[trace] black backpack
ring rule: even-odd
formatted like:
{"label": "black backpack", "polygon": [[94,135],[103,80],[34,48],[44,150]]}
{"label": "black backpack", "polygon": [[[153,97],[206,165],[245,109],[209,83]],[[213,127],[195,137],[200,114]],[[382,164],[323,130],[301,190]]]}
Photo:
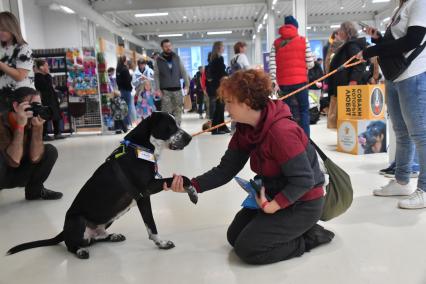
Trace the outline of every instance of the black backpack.
{"label": "black backpack", "polygon": [[236,72],[243,69],[241,65],[238,62],[239,55],[237,56],[231,60],[230,65],[228,70],[228,74],[231,75]]}

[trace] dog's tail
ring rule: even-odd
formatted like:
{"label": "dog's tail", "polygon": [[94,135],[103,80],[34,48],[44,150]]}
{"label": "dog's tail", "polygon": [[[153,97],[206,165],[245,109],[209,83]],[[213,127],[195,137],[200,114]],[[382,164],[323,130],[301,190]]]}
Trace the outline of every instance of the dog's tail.
{"label": "dog's tail", "polygon": [[21,251],[39,247],[49,246],[56,245],[63,241],[64,241],[63,232],[60,232],[56,237],[49,239],[42,240],[31,242],[21,244],[14,247],[10,249],[7,253],[7,255],[9,255],[17,253]]}

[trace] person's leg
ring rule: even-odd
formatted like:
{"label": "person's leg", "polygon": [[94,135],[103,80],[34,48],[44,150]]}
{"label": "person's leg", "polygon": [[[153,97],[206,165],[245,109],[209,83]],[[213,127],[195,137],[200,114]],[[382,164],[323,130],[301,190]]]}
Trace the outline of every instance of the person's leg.
{"label": "person's leg", "polygon": [[[294,120],[298,122],[300,119],[297,99],[293,96],[283,100],[289,107],[292,114]],[[282,97],[292,92],[295,89],[291,86],[280,86],[280,91],[279,96]]]}
{"label": "person's leg", "polygon": [[327,120],[327,128],[332,129],[336,129],[337,127],[337,96],[329,96],[330,100],[328,109]]}
{"label": "person's leg", "polygon": [[[44,183],[49,176],[58,157],[58,152],[56,148],[52,145],[46,143],[43,157],[40,162],[32,166],[32,170],[30,178],[28,182],[25,187],[25,191],[26,199],[34,199],[42,197],[46,190],[44,187]],[[55,193],[55,198],[48,198],[51,199],[57,199],[62,197],[62,193]],[[50,190],[49,194],[53,192]]]}
{"label": "person's leg", "polygon": [[161,107],[162,111],[172,114],[173,109],[172,94],[172,93],[166,90],[162,90],[162,92]]}
{"label": "person's leg", "polygon": [[209,100],[209,96],[208,98],[207,94],[205,94],[203,95],[204,99],[204,105],[206,113],[206,118],[209,119],[210,119],[210,115],[209,108],[210,107]]}
{"label": "person's leg", "polygon": [[204,94],[202,93],[197,93],[197,99],[198,109],[198,113],[202,119],[203,110],[204,98]]}
{"label": "person's leg", "polygon": [[298,110],[300,119],[299,121],[299,125],[304,129],[305,133],[309,138],[310,136],[310,123],[309,102],[309,94],[307,89],[296,94],[295,96],[297,100],[298,104]]}
{"label": "person's leg", "polygon": [[[321,216],[324,200],[324,198],[307,202],[300,202],[290,207],[272,214],[267,214],[259,210],[257,215],[244,228],[240,233],[237,238],[234,245],[235,253],[244,261],[251,264],[267,264],[289,259],[295,257],[300,256],[305,252],[321,244],[331,241],[334,235],[330,232],[323,229],[316,224]],[[315,240],[315,235],[321,237],[320,243]],[[315,234],[309,234],[309,231],[315,228]]]}
{"label": "person's leg", "polygon": [[412,173],[417,172],[421,171],[420,170],[419,159],[418,153],[415,147],[415,152],[412,164],[412,168],[411,169]]}
{"label": "person's leg", "polygon": [[180,125],[181,124],[183,108],[183,99],[182,92],[180,91],[176,91],[174,92],[170,92],[172,93],[171,97],[172,105],[172,114],[175,118],[178,125]]}
{"label": "person's leg", "polygon": [[229,243],[232,247],[234,247],[236,239],[237,239],[241,232],[253,219],[259,212],[259,210],[256,210],[244,208],[237,213],[227,231],[227,239]]}
{"label": "person's leg", "polygon": [[121,98],[125,101],[128,106],[128,114],[124,120],[124,122],[128,125],[132,124],[131,123],[131,113],[130,104],[132,103],[131,100],[131,93],[128,91],[124,90],[120,90],[121,96]]}
{"label": "person's leg", "polygon": [[52,120],[53,127],[53,131],[55,136],[58,135],[62,134],[61,133],[60,124],[60,120]]}
{"label": "person's leg", "polygon": [[218,99],[214,96],[209,96],[209,119],[212,120],[214,119],[214,115],[216,107],[216,100]]}
{"label": "person's leg", "polygon": [[[409,199],[400,201],[398,205],[402,208],[412,208],[410,209],[426,208],[426,116],[425,112],[426,106],[426,72],[423,73],[397,83],[396,84],[397,89],[400,96],[401,112],[411,138],[414,141],[418,155],[419,161],[420,171],[417,186],[417,190]],[[397,161],[397,170],[398,168],[398,159]],[[411,173],[411,167],[409,169]]]}

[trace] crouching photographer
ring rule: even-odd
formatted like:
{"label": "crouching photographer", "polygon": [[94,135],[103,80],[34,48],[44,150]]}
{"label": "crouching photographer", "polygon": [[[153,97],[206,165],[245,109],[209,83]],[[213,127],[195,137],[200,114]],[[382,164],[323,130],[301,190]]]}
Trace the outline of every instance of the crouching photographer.
{"label": "crouching photographer", "polygon": [[43,123],[48,119],[51,114],[49,108],[41,105],[40,101],[40,97],[34,88],[22,87],[15,90],[10,96],[9,102],[10,108],[10,112],[5,112],[0,115],[0,189],[20,187],[25,187],[25,198],[28,200],[42,199],[47,200],[54,200],[62,198],[62,193],[53,191],[45,188],[43,184],[47,179],[57,159],[58,155],[57,149],[53,145],[47,144],[43,145]]}

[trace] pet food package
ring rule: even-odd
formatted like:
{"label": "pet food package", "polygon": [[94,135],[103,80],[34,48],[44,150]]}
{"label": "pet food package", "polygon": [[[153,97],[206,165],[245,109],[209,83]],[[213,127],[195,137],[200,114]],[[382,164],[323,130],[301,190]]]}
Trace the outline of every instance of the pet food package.
{"label": "pet food package", "polygon": [[381,119],[385,119],[385,89],[384,85],[353,85],[351,86],[342,86],[338,87],[338,120],[353,119],[364,119],[368,120]]}
{"label": "pet food package", "polygon": [[338,120],[337,127],[338,140],[337,143],[337,151],[357,155],[380,153],[386,152],[387,148],[387,140],[386,121],[385,119],[375,120],[361,120],[346,119],[342,120]]}

